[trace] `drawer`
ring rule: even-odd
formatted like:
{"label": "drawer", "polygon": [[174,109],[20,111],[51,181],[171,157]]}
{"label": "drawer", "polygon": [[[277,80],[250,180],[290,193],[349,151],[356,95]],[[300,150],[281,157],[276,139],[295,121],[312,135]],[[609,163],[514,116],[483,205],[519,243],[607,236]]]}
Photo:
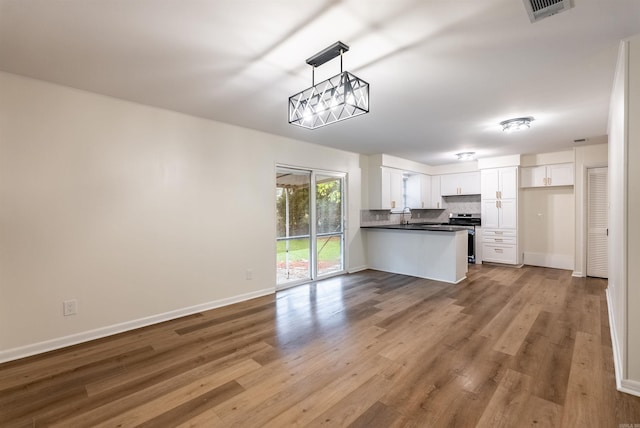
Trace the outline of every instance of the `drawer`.
{"label": "drawer", "polygon": [[517,264],[516,245],[506,245],[483,243],[483,251],[482,255],[483,261],[510,264]]}
{"label": "drawer", "polygon": [[483,236],[482,242],[486,243],[501,244],[506,244],[515,245],[516,243],[516,237],[512,236],[492,235],[494,236]]}
{"label": "drawer", "polygon": [[508,229],[486,229],[482,228],[482,233],[484,237],[511,237],[515,238],[517,234],[516,235],[516,230]]}

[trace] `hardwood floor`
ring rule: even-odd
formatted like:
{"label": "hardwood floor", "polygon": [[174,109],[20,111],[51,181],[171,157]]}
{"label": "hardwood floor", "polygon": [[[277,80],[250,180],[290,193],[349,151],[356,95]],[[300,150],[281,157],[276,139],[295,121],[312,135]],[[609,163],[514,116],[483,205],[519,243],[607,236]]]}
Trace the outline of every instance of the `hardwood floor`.
{"label": "hardwood floor", "polygon": [[640,398],[616,392],[605,295],[606,280],[573,278],[568,271],[531,267],[518,269],[484,265],[471,267],[467,281],[454,285],[370,270],[294,288],[272,295],[34,357],[0,365],[0,427],[58,426],[63,427],[259,427],[318,426],[384,427],[512,427],[516,426],[589,427],[618,427],[622,424],[640,424]]}

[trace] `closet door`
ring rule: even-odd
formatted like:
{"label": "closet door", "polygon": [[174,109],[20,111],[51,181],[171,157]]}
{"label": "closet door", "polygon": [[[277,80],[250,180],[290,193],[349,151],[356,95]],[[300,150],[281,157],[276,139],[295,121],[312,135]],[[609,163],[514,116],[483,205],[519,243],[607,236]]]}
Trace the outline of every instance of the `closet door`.
{"label": "closet door", "polygon": [[606,168],[591,168],[587,170],[587,276],[608,278],[608,169]]}

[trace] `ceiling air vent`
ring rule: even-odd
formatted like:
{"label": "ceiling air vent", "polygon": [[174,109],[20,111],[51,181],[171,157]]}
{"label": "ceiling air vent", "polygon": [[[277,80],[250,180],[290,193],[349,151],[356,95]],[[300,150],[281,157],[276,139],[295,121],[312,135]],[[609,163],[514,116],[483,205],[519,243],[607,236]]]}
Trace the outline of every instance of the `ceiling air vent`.
{"label": "ceiling air vent", "polygon": [[524,0],[524,4],[529,16],[531,22],[533,23],[550,16],[569,9],[571,8],[570,0]]}

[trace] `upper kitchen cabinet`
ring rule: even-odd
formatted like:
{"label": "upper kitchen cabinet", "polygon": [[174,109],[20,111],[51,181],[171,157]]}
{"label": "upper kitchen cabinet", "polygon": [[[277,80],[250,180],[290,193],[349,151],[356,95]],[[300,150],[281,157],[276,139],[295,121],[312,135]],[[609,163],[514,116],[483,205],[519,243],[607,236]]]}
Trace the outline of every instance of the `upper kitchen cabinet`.
{"label": "upper kitchen cabinet", "polygon": [[537,187],[560,186],[570,186],[574,184],[574,167],[573,163],[565,163],[559,164],[530,167],[525,167],[521,169],[521,187]]}
{"label": "upper kitchen cabinet", "polygon": [[396,209],[400,210],[405,207],[403,205],[404,194],[403,171],[391,168],[382,167],[372,168],[369,177],[369,209]]}
{"label": "upper kitchen cabinet", "polygon": [[483,200],[492,199],[512,199],[517,198],[518,187],[517,174],[517,167],[505,167],[503,168],[482,169],[481,174],[481,197]]}
{"label": "upper kitchen cabinet", "polygon": [[461,173],[441,175],[440,177],[441,183],[441,196],[470,195],[480,194],[480,172],[468,172],[466,173]]}
{"label": "upper kitchen cabinet", "polygon": [[403,171],[383,167],[382,169],[381,204],[380,209],[402,210],[404,207],[404,184],[403,179],[404,181]]}
{"label": "upper kitchen cabinet", "polygon": [[428,208],[437,209],[443,209],[442,203],[441,184],[441,176],[430,176],[431,184],[431,192],[429,202],[430,200]]}
{"label": "upper kitchen cabinet", "polygon": [[406,180],[406,205],[412,209],[417,209],[440,208],[434,205],[432,197],[432,177],[425,174],[414,173],[409,175]]}

